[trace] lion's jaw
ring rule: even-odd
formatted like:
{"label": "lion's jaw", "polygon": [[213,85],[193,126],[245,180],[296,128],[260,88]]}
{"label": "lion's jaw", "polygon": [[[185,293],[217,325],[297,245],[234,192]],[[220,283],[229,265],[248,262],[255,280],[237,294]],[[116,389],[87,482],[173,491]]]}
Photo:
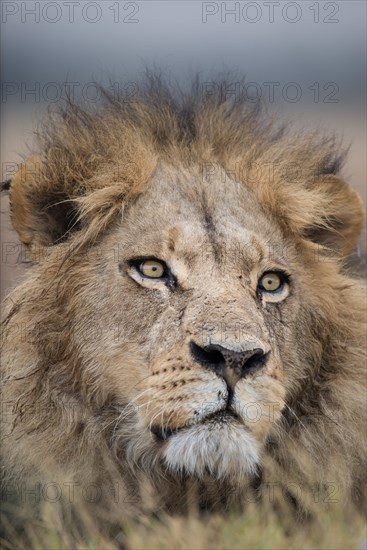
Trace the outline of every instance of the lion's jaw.
{"label": "lion's jaw", "polygon": [[[209,476],[217,480],[225,480],[237,483],[243,483],[256,473],[260,464],[260,457],[268,434],[279,419],[284,406],[285,389],[281,383],[273,379],[270,366],[268,370],[250,380],[243,380],[238,383],[234,391],[230,390],[223,381],[209,373],[196,373],[197,378],[191,388],[192,394],[191,398],[182,399],[185,394],[178,390],[161,409],[161,403],[167,397],[162,393],[161,401],[155,389],[157,404],[151,402],[145,393],[144,397],[149,403],[138,408],[139,420],[137,430],[141,435],[150,433],[147,443],[153,456],[158,457],[164,469],[180,477],[189,475],[199,480]],[[200,375],[205,379],[200,382]],[[151,391],[147,394],[154,395]]]}
{"label": "lion's jaw", "polygon": [[259,461],[259,445],[254,436],[236,419],[228,415],[222,415],[204,423],[185,428],[170,436],[163,451],[164,462],[168,469],[176,474],[187,474],[200,479],[207,475],[217,479],[230,479],[238,481],[245,479],[256,472]]}

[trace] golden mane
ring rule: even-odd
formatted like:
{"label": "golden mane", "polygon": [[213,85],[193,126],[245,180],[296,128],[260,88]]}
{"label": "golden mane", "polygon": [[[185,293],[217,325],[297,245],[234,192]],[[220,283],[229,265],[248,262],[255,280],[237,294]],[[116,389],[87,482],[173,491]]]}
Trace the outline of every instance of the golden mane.
{"label": "golden mane", "polygon": [[[267,497],[262,488],[279,481],[280,491],[299,515],[312,508],[316,486],[326,489],[328,480],[336,483],[351,502],[363,503],[366,458],[365,347],[366,342],[365,285],[348,270],[348,257],[356,245],[364,217],[359,197],[339,175],[345,154],[334,139],[316,134],[294,133],[270,118],[259,105],[225,94],[232,82],[218,79],[210,83],[196,80],[188,92],[179,91],[152,75],[138,85],[135,98],[121,95],[117,98],[103,90],[104,104],[96,113],[69,102],[48,117],[38,132],[39,146],[36,156],[27,160],[12,180],[10,192],[13,225],[35,260],[27,279],[7,297],[3,326],[2,371],[2,398],[9,414],[3,415],[4,444],[3,459],[8,480],[49,478],[60,483],[65,479],[93,480],[106,490],[99,503],[108,520],[120,517],[122,504],[110,498],[116,482],[122,486],[126,498],[133,496],[132,509],[144,509],[144,494],[140,484],[142,477],[153,487],[167,511],[185,510],[193,494],[204,503],[201,507],[216,510],[246,502],[246,490],[257,496],[259,502]],[[210,209],[221,200],[218,192],[227,186],[231,205],[238,199],[237,186],[245,193],[242,204],[252,212],[251,227],[264,226],[264,241],[274,234],[284,246],[294,246],[300,255],[290,260],[301,282],[294,293],[297,301],[288,324],[276,308],[268,321],[290,380],[280,417],[272,426],[260,453],[261,467],[244,488],[233,479],[214,479],[206,474],[199,480],[165,471],[149,440],[138,431],[129,391],[135,388],[137,379],[149,380],[142,357],[141,340],[153,338],[149,351],[160,348],[160,329],[151,334],[148,321],[158,310],[173,311],[172,302],[156,301],[157,289],[138,295],[138,284],[116,268],[117,261],[110,261],[112,243],[123,241],[124,233],[115,236],[129,211],[162,179],[170,190],[157,195],[155,206],[163,204],[160,218],[171,217],[167,225],[174,223],[173,194],[181,180],[172,176],[177,170],[201,189]],[[157,365],[180,358],[184,377],[186,363],[208,381],[210,374],[194,364],[185,338],[207,305],[192,308],[191,323],[182,334],[182,348],[174,357],[158,356]],[[246,307],[235,309],[247,290],[244,282],[237,300],[233,289],[240,279],[233,266],[233,285],[222,292],[223,312],[214,292],[218,318],[228,313],[247,315]],[[96,315],[100,328],[107,331],[117,323],[123,335],[117,343],[108,332],[91,338],[88,332]],[[183,302],[173,322],[161,326],[180,327],[183,316],[189,324],[188,302]],[[256,300],[256,287],[247,302],[254,314],[269,315]],[[200,263],[196,280],[204,285],[195,303],[201,302],[207,291]],[[123,367],[124,395],[117,395],[117,370]],[[129,237],[124,243],[127,250],[139,233],[131,221]],[[142,203],[140,225],[150,216],[149,204]],[[141,312],[135,333],[130,334],[135,308]],[[276,371],[270,383],[278,388],[282,376]],[[103,240],[107,257],[98,255],[97,245]],[[303,495],[293,495],[292,484],[299,484]],[[230,238],[248,222],[241,218]],[[211,229],[211,215],[206,215],[205,227]],[[189,301],[189,293],[182,292],[180,299]],[[166,390],[166,382],[154,387]],[[122,512],[131,513],[128,503]],[[123,259],[128,265],[133,254]]]}

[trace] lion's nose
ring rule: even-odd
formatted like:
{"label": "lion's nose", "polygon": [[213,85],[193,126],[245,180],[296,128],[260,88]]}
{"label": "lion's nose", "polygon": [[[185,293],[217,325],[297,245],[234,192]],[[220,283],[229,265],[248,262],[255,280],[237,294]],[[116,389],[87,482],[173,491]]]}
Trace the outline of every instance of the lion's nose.
{"label": "lion's nose", "polygon": [[265,353],[264,349],[258,347],[240,352],[234,351],[217,344],[211,344],[204,347],[198,346],[195,342],[191,341],[190,345],[191,353],[196,362],[200,364],[204,367],[212,370],[224,379],[229,387],[233,388],[240,379],[260,368],[266,363],[269,353]]}

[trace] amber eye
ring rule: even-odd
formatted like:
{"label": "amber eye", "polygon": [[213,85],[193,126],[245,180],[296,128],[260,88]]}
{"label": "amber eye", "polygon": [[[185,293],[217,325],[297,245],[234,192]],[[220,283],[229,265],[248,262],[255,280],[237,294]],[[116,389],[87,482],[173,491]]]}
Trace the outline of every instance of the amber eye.
{"label": "amber eye", "polygon": [[139,270],[144,277],[154,278],[158,279],[163,277],[165,274],[165,264],[157,260],[146,260],[141,262],[139,266]]}
{"label": "amber eye", "polygon": [[274,272],[267,272],[262,275],[259,281],[258,286],[262,291],[274,292],[280,289],[283,285],[285,281],[285,277],[282,273]]}

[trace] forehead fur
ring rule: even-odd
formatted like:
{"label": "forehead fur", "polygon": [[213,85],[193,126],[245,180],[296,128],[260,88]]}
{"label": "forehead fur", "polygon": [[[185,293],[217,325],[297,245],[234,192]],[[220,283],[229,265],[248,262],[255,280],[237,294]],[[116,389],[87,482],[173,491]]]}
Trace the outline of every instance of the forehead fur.
{"label": "forehead fur", "polygon": [[[28,244],[32,242],[29,227],[41,226],[38,213],[42,212],[44,226],[49,226],[61,219],[66,220],[62,230],[55,228],[53,237],[38,238],[39,244],[51,244],[68,231],[76,219],[89,221],[88,237],[93,240],[127,204],[144,192],[160,166],[186,172],[196,172],[199,192],[210,188],[213,176],[226,190],[231,180],[241,184],[255,196],[262,209],[286,231],[297,235],[310,226],[339,230],[341,225],[346,225],[346,217],[354,216],[353,230],[361,225],[360,203],[355,200],[348,214],[343,213],[344,203],[350,202],[350,191],[336,177],[344,157],[334,138],[315,134],[294,134],[278,123],[258,104],[225,93],[231,86],[231,81],[218,79],[209,84],[196,79],[186,92],[170,86],[157,76],[151,75],[140,82],[135,97],[114,96],[103,89],[103,105],[95,112],[69,102],[49,116],[38,133],[41,163],[36,175],[28,178],[24,176],[20,185],[12,182],[11,199],[14,214],[13,222],[22,240]],[[37,213],[25,229],[23,220],[26,210]],[[174,188],[183,184],[183,179],[171,178],[170,197],[174,192]],[[65,213],[60,206],[63,202],[76,205]]]}
{"label": "forehead fur", "polygon": [[[343,156],[338,149],[334,139],[320,136],[291,135],[256,104],[227,94],[223,91],[230,88],[230,81],[219,81],[208,90],[207,83],[196,80],[188,91],[184,92],[165,84],[159,77],[149,76],[140,82],[134,98],[124,97],[123,92],[117,98],[103,90],[104,103],[98,113],[86,110],[70,102],[54,113],[39,132],[41,147],[47,162],[45,173],[53,183],[62,177],[65,190],[76,193],[80,190],[90,190],[115,182],[124,182],[133,193],[151,174],[158,159],[173,165],[187,165],[213,163],[221,165],[239,180],[247,174],[247,184],[251,186],[251,179],[256,179],[254,163],[272,163],[273,172],[284,171],[285,164],[293,163],[292,179],[298,178],[297,166],[302,166],[302,180],[306,181],[322,174],[334,174],[339,170]],[[252,168],[251,175],[246,168]]]}

